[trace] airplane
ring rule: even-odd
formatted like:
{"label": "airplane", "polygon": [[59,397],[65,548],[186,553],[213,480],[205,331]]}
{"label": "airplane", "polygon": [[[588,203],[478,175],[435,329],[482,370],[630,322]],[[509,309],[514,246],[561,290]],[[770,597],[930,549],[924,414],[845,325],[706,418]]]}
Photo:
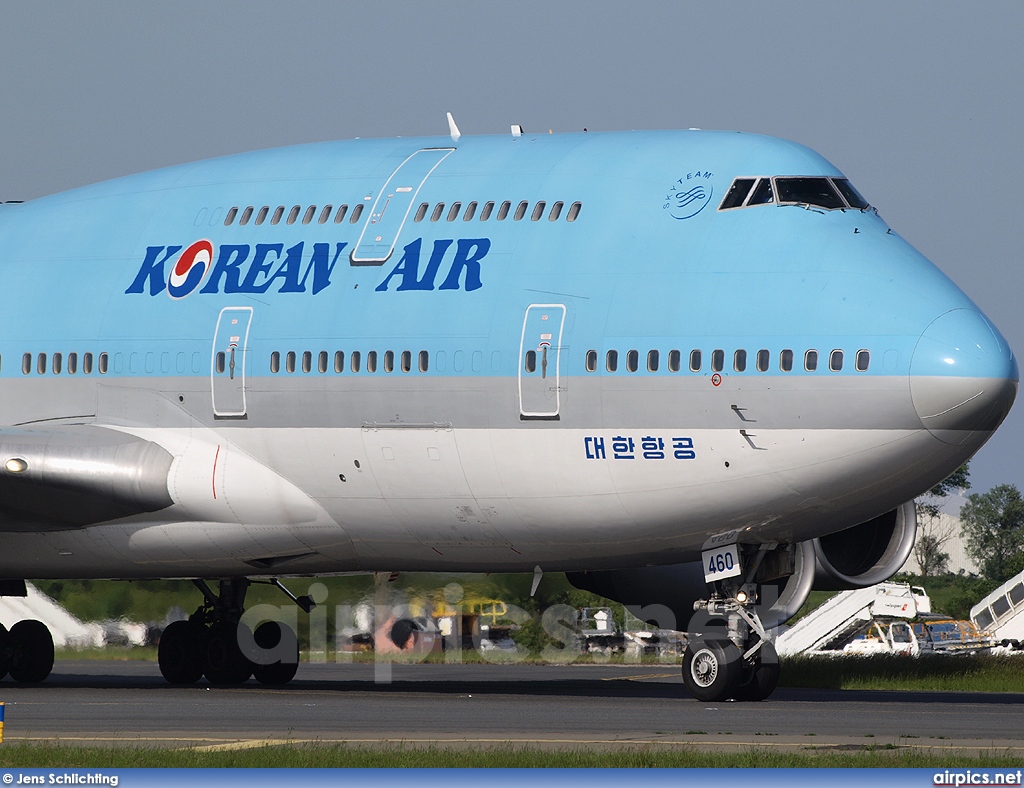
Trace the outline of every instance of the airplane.
{"label": "airplane", "polygon": [[[463,136],[449,115],[449,134],[429,138],[354,139],[240,154],[121,178],[30,201],[0,204],[0,467],[0,595],[24,595],[26,578],[191,578],[205,595],[197,613],[166,628],[159,645],[159,669],[171,683],[287,683],[295,674],[298,647],[289,628],[267,622],[248,637],[274,660],[254,658],[240,627],[250,582],[357,572],[567,572],[571,582],[689,635],[681,669],[685,686],[700,701],[767,698],[779,679],[770,630],[794,615],[812,588],[864,588],[892,576],[909,556],[916,530],[913,500],[967,461],[1002,423],[1016,396],[1019,369],[1007,341],[965,293],[889,226],[837,168],[804,145],[752,133],[703,130],[563,133]],[[42,682],[53,667],[53,640],[43,623],[27,619],[0,633],[0,671],[20,681]]]}

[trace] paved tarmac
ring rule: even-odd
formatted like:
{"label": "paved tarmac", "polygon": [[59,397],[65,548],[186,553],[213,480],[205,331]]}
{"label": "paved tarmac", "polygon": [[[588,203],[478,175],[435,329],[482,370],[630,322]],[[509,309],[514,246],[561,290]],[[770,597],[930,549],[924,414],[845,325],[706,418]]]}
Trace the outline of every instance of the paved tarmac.
{"label": "paved tarmac", "polygon": [[607,666],[581,665],[398,665],[302,663],[295,680],[284,688],[267,688],[253,682],[234,688],[210,687],[205,682],[184,688],[167,685],[152,662],[60,661],[45,684],[32,686],[0,681],[0,701],[5,701],[7,742],[50,741],[84,745],[128,744],[169,747],[241,748],[282,741],[346,742],[364,745],[395,741],[412,745],[487,746],[510,742],[548,747],[600,747],[653,746],[735,750],[754,747],[768,749],[907,747],[922,749],[1024,753],[1024,694],[862,691],[779,689],[769,700],[758,703],[698,703],[685,694],[677,665]]}

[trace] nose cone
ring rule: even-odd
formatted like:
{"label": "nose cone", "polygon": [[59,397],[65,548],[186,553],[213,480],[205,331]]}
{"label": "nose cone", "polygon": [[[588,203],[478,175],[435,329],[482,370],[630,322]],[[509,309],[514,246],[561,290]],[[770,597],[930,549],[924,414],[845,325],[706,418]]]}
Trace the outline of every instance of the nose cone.
{"label": "nose cone", "polygon": [[940,316],[929,325],[920,338],[912,358],[910,385],[914,406],[924,425],[939,439],[953,445],[963,444],[976,432],[990,433],[1001,423],[1012,405],[1017,391],[1019,375],[1016,361],[1006,341],[980,312],[970,309],[954,309]]}

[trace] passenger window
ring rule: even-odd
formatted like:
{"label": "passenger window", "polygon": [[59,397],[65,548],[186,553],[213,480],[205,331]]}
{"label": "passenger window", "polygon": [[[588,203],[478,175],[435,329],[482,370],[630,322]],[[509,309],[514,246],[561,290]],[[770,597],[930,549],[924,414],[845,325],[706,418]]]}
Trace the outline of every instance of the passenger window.
{"label": "passenger window", "polygon": [[338,207],[335,217],[334,222],[335,224],[339,224],[343,222],[347,213],[348,209],[347,204],[343,204]]}
{"label": "passenger window", "polygon": [[586,371],[592,373],[596,371],[597,367],[597,361],[598,355],[596,350],[588,350],[586,356]]}
{"label": "passenger window", "polygon": [[471,221],[475,214],[477,207],[477,202],[473,201],[468,204],[463,217],[463,221]]}
{"label": "passenger window", "polygon": [[499,222],[505,220],[509,212],[511,203],[509,201],[505,201],[500,205],[497,217],[496,217]]}
{"label": "passenger window", "polygon": [[525,355],[525,371],[528,373],[533,373],[536,369],[536,351],[530,348]]}
{"label": "passenger window", "polygon": [[437,222],[441,217],[444,211],[445,203],[441,202],[436,205],[430,219],[431,222]]}
{"label": "passenger window", "polygon": [[418,364],[420,373],[424,373],[428,372],[429,366],[429,352],[425,350],[421,350],[419,353]]}
{"label": "passenger window", "polygon": [[617,371],[618,355],[616,350],[609,350],[606,354],[606,371],[613,373]]}
{"label": "passenger window", "polygon": [[535,206],[533,213],[530,220],[535,222],[540,220],[543,216],[546,206],[546,201],[538,201]]}
{"label": "passenger window", "polygon": [[233,223],[238,211],[238,207],[232,207],[228,212],[225,218],[224,223],[225,226],[229,226]]}
{"label": "passenger window", "polygon": [[270,358],[270,370],[272,374],[277,374],[280,370],[280,351],[272,351]]}
{"label": "passenger window", "polygon": [[567,221],[572,222],[576,221],[581,209],[581,202],[574,202],[570,207],[567,217]]}
{"label": "passenger window", "polygon": [[719,207],[719,210],[725,210],[742,206],[752,187],[755,182],[754,178],[736,178]]}
{"label": "passenger window", "polygon": [[22,370],[23,374],[27,375],[31,373],[32,363],[32,357],[31,353],[25,353],[23,356],[22,366]]}
{"label": "passenger window", "polygon": [[88,352],[83,355],[83,374],[91,374],[93,370],[93,353]]}
{"label": "passenger window", "polygon": [[855,367],[858,372],[863,372],[868,370],[870,362],[870,351],[864,349],[857,351],[856,358]]}
{"label": "passenger window", "polygon": [[284,206],[278,206],[275,210],[271,220],[271,225],[277,225],[280,221],[283,216],[285,210]]}
{"label": "passenger window", "polygon": [[98,362],[98,372],[101,374],[107,374],[109,367],[109,357],[108,353],[104,352],[99,355]]}
{"label": "passenger window", "polygon": [[290,225],[294,224],[298,217],[301,207],[302,206],[296,205],[291,208],[287,220],[287,224]]}
{"label": "passenger window", "polygon": [[831,352],[829,360],[829,366],[831,371],[841,371],[843,367],[844,355],[843,350],[836,349]]}
{"label": "passenger window", "polygon": [[43,353],[39,353],[37,357],[37,373],[41,375],[46,374],[47,364],[47,354]]}
{"label": "passenger window", "polygon": [[307,208],[302,220],[302,224],[306,225],[310,224],[316,212],[316,206],[312,205]]}
{"label": "passenger window", "polygon": [[333,205],[329,204],[324,206],[322,210],[318,219],[318,224],[325,224],[328,220],[331,214],[333,209]]}
{"label": "passenger window", "polygon": [[746,368],[747,358],[747,352],[741,349],[734,352],[734,369],[738,372],[744,372]]}
{"label": "passenger window", "polygon": [[245,208],[239,221],[239,225],[244,225],[248,224],[253,212],[254,208],[251,206]]}
{"label": "passenger window", "polygon": [[676,373],[680,371],[681,365],[681,354],[679,350],[674,349],[670,351],[668,359],[668,368],[670,372]]}
{"label": "passenger window", "polygon": [[770,178],[761,178],[756,185],[747,203],[748,206],[774,203],[774,194]]}
{"label": "passenger window", "polygon": [[770,352],[766,349],[762,349],[758,351],[756,359],[756,367],[758,372],[766,372],[770,365]]}
{"label": "passenger window", "polygon": [[296,366],[296,354],[293,350],[286,353],[286,372],[290,374],[295,372]]}
{"label": "passenger window", "polygon": [[632,373],[638,371],[638,363],[639,355],[637,350],[634,349],[627,352],[626,361],[626,367],[627,371]]}
{"label": "passenger window", "polygon": [[658,372],[660,360],[659,350],[650,350],[647,359],[647,368],[649,372]]}
{"label": "passenger window", "polygon": [[414,217],[414,222],[420,222],[424,219],[429,208],[429,204],[425,202],[420,204]]}
{"label": "passenger window", "polygon": [[52,368],[53,374],[60,374],[62,371],[62,353],[54,353],[52,357]]}
{"label": "passenger window", "polygon": [[76,374],[77,370],[78,354],[74,352],[69,353],[67,366],[68,374]]}
{"label": "passenger window", "polygon": [[402,352],[401,357],[401,369],[403,373],[407,373],[411,371],[411,352],[407,350]]}
{"label": "passenger window", "polygon": [[353,224],[357,223],[359,220],[364,208],[364,204],[361,203],[354,206],[349,222]]}
{"label": "passenger window", "polygon": [[553,204],[548,216],[548,220],[553,222],[558,220],[560,216],[563,206],[563,202],[558,201]]}
{"label": "passenger window", "polygon": [[318,371],[321,373],[326,373],[328,368],[329,355],[327,351],[321,351],[318,356]]}
{"label": "passenger window", "polygon": [[350,355],[350,368],[353,373],[357,373],[360,371],[361,363],[361,355],[359,351],[352,351]]}
{"label": "passenger window", "polygon": [[394,351],[389,350],[384,353],[383,366],[385,373],[391,373],[394,369]]}
{"label": "passenger window", "polygon": [[724,368],[724,350],[717,349],[712,352],[711,366],[712,372],[721,372]]}
{"label": "passenger window", "polygon": [[311,351],[304,351],[302,357],[302,373],[309,373],[312,368],[312,355]]}
{"label": "passenger window", "polygon": [[780,353],[780,370],[784,372],[788,372],[792,371],[794,358],[794,352],[790,349],[783,349]]}
{"label": "passenger window", "polygon": [[804,366],[806,371],[810,371],[811,372],[816,371],[818,363],[818,352],[815,350],[808,350],[805,354]]}
{"label": "passenger window", "polygon": [[367,355],[367,359],[366,370],[369,373],[375,373],[377,370],[377,351],[369,351]]}
{"label": "passenger window", "polygon": [[263,206],[258,213],[255,222],[256,225],[262,225],[264,222],[269,211],[269,206]]}
{"label": "passenger window", "polygon": [[218,374],[223,374],[225,371],[225,363],[226,359],[225,354],[222,350],[221,352],[218,352],[215,358],[216,362],[216,370]]}
{"label": "passenger window", "polygon": [[695,349],[691,351],[689,359],[689,369],[694,372],[699,372],[702,367],[702,351],[698,349]]}
{"label": "passenger window", "polygon": [[461,202],[454,202],[451,207],[448,213],[447,220],[449,222],[453,222],[457,218],[459,213],[461,210]]}
{"label": "passenger window", "polygon": [[479,216],[480,221],[484,221],[488,220],[491,215],[493,211],[494,205],[494,201],[487,201],[481,210],[480,218]]}
{"label": "passenger window", "polygon": [[528,206],[528,201],[521,201],[518,206],[513,217],[514,221],[518,221],[522,220],[526,213]]}

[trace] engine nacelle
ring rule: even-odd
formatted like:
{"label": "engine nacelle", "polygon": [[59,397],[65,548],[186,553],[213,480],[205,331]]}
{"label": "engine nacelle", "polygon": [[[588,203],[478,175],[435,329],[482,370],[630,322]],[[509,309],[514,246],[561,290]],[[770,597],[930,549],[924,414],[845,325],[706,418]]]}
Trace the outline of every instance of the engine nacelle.
{"label": "engine nacelle", "polygon": [[[841,590],[866,587],[886,580],[900,569],[910,554],[916,535],[916,516],[914,504],[911,500],[892,511],[866,522],[827,536],[794,545],[785,545],[767,553],[755,578],[759,588],[757,611],[765,627],[779,626],[797,613],[811,590]],[[694,612],[693,603],[709,596],[701,561],[673,565],[570,573],[566,576],[574,586],[622,603],[634,616],[663,628],[685,631]]]}
{"label": "engine nacelle", "polygon": [[866,522],[812,541],[816,560],[814,589],[819,590],[842,590],[867,587],[885,581],[899,570],[910,555],[916,536],[917,522],[914,501],[909,501],[896,509]]}

